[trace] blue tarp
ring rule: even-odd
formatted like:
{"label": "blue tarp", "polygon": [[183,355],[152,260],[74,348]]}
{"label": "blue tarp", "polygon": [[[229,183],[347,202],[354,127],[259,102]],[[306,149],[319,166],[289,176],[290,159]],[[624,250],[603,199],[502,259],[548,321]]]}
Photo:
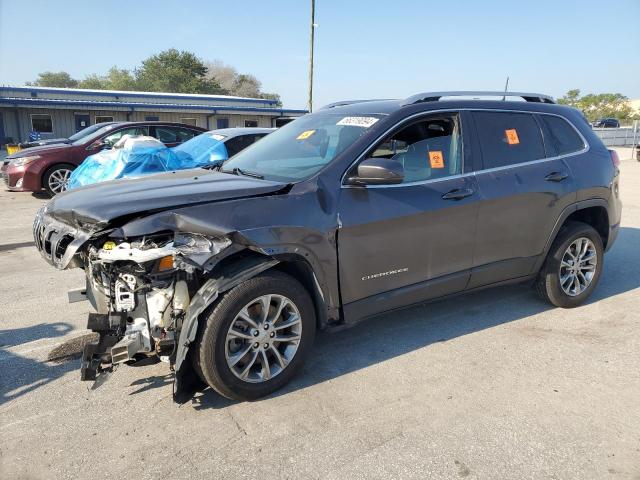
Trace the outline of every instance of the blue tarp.
{"label": "blue tarp", "polygon": [[[67,188],[72,189],[82,186],[115,179],[136,177],[149,174],[200,167],[212,163],[216,155],[210,154],[191,155],[184,150],[172,149],[168,148],[155,139],[148,137],[134,137],[132,138],[123,138],[112,150],[105,150],[87,157],[81,165],[72,172]],[[221,142],[216,142],[216,145],[210,145],[208,149],[215,150],[224,149],[224,156],[226,160],[226,150]]]}

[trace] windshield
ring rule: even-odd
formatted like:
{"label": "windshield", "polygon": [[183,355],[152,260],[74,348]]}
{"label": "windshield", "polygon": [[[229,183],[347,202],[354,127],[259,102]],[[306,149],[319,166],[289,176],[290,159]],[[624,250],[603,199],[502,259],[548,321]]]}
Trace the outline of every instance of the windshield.
{"label": "windshield", "polygon": [[197,164],[205,165],[210,162],[216,162],[226,160],[228,157],[227,151],[223,142],[226,136],[211,132],[206,132],[194,137],[178,146],[174,147],[173,150],[180,155],[187,155]]}
{"label": "windshield", "polygon": [[[94,140],[104,134],[108,132],[117,126],[117,124],[106,124],[108,125],[100,124],[96,124],[82,131],[77,133],[74,137],[79,134],[90,128],[99,127],[92,132],[91,132],[71,142],[74,145],[81,145],[89,142]],[[72,140],[73,136],[69,138]]]}
{"label": "windshield", "polygon": [[288,124],[246,149],[237,154],[225,163],[221,171],[226,172],[244,172],[261,176],[269,180],[292,182],[300,181],[312,176],[353,143],[382,117],[378,115],[347,116],[343,114],[321,112],[304,116]]}
{"label": "windshield", "polygon": [[81,130],[73,135],[69,137],[69,141],[74,142],[91,134],[92,133],[105,126],[105,124],[103,123],[100,123],[89,126]]}

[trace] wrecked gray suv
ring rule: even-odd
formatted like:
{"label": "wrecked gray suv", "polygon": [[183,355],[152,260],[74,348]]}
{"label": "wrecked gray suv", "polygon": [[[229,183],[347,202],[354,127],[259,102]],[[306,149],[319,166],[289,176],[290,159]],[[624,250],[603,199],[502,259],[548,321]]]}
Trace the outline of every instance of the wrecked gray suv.
{"label": "wrecked gray suv", "polygon": [[97,312],[89,314],[88,328],[99,333],[99,341],[87,345],[82,356],[81,379],[92,380],[114,365],[156,355],[175,369],[175,394],[182,397],[204,382],[228,399],[256,399],[286,384],[301,368],[318,329],[338,329],[375,314],[446,296],[504,283],[531,281],[546,300],[563,308],[582,304],[594,290],[602,270],[605,252],[615,242],[620,220],[618,158],[606,149],[577,110],[555,104],[545,95],[512,93],[480,101],[488,92],[422,93],[404,100],[341,102],[295,120],[224,163],[218,171],[189,170],[99,184],[56,196],[36,215],[34,237],[41,254],[57,268],[83,268],[86,274],[86,287],[71,296],[89,300]]}

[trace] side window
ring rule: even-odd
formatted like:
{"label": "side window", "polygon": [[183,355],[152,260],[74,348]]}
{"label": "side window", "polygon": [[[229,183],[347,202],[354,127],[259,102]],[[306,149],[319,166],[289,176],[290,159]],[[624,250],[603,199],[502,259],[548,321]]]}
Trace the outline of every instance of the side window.
{"label": "side window", "polygon": [[543,130],[545,145],[547,152],[547,157],[552,157],[562,155],[579,151],[583,149],[585,145],[582,139],[573,127],[564,119],[556,116],[548,115],[539,115],[538,117],[542,126]]}
{"label": "side window", "polygon": [[245,140],[245,148],[251,145],[259,140],[265,136],[265,134],[253,134],[251,135],[246,135],[244,136]]}
{"label": "side window", "polygon": [[195,136],[200,134],[201,132],[194,131],[188,129],[180,128],[176,130],[179,142],[184,142],[194,137]]}
{"label": "side window", "polygon": [[224,143],[227,150],[229,158],[238,153],[246,147],[245,142],[242,136],[238,136],[230,139]]}
{"label": "side window", "polygon": [[165,127],[156,127],[155,132],[156,130],[156,138],[163,143],[177,143],[182,141],[178,139],[178,132],[176,129]]}
{"label": "side window", "polygon": [[459,118],[457,114],[447,114],[442,116],[435,116],[412,124],[386,138],[377,146],[369,157],[386,158],[399,162],[403,165],[405,177],[403,183],[407,183],[445,177],[462,173],[462,142]]}
{"label": "side window", "polygon": [[540,129],[532,114],[525,113],[490,112],[473,112],[482,152],[483,161],[485,169],[500,167],[546,158]]}
{"label": "side window", "polygon": [[113,145],[125,135],[139,136],[142,135],[148,135],[148,127],[133,127],[131,128],[127,128],[116,131],[107,136],[103,138],[103,142],[110,145]]}

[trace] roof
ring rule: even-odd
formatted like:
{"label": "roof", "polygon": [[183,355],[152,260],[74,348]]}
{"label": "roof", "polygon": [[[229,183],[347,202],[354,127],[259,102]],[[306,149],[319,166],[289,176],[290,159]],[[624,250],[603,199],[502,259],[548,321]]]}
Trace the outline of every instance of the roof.
{"label": "roof", "polygon": [[16,107],[40,107],[61,108],[76,107],[139,111],[175,110],[188,111],[200,111],[213,114],[220,112],[226,113],[235,111],[258,114],[273,114],[277,116],[291,115],[295,116],[307,113],[307,110],[285,109],[276,106],[277,101],[272,99],[260,99],[222,95],[185,94],[175,93],[76,89],[37,87],[16,87],[0,86],[0,106],[5,105]]}
{"label": "roof", "polygon": [[216,129],[208,131],[208,133],[224,135],[228,137],[234,137],[240,135],[248,134],[252,134],[271,133],[277,129],[273,128],[247,127],[236,127],[234,128],[230,128]]}
{"label": "roof", "polygon": [[143,97],[160,97],[170,99],[188,99],[215,100],[248,101],[269,104],[276,104],[278,100],[225,95],[219,95],[183,93],[151,92],[135,91],[106,90],[50,87],[26,86],[0,86],[0,91],[14,90],[15,91],[66,94],[70,94],[84,96],[88,96]]}
{"label": "roof", "polygon": [[465,91],[463,92],[427,92],[414,95],[405,99],[385,100],[356,100],[336,102],[321,108],[319,112],[328,114],[333,113],[345,115],[389,115],[402,109],[410,109],[414,111],[421,111],[455,109],[494,109],[551,112],[567,111],[567,106],[556,104],[552,97],[543,94],[515,92],[503,92]]}
{"label": "roof", "polygon": [[204,128],[199,126],[182,123],[178,122],[164,121],[116,121],[114,122],[102,122],[95,125],[101,125],[105,126],[110,125],[129,125],[134,126],[138,125],[159,126],[171,126],[182,127],[203,132],[208,131]]}

